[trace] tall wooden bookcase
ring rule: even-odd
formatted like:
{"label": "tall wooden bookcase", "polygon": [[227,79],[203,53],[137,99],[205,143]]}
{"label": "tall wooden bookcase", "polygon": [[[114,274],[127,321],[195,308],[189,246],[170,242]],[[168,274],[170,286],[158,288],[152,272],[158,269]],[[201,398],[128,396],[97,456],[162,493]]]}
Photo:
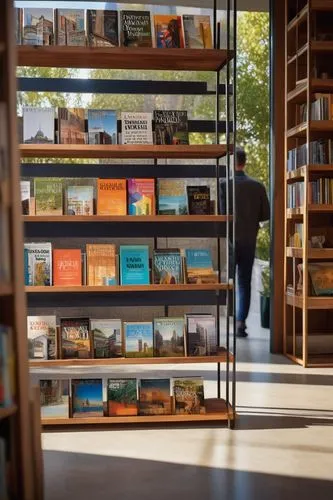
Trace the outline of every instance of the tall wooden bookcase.
{"label": "tall wooden bookcase", "polygon": [[[312,262],[333,262],[332,218],[333,214],[333,203],[312,204],[310,182],[322,178],[333,178],[333,161],[328,140],[333,139],[333,117],[329,120],[315,120],[310,110],[312,104],[319,96],[316,94],[333,94],[333,66],[332,62],[333,48],[333,2],[329,0],[286,0],[285,47],[286,88],[285,157],[285,167],[286,207],[288,207],[288,190],[293,185],[303,190],[304,198],[299,207],[286,208],[285,229],[285,292],[284,351],[289,358],[305,367],[316,367],[333,366],[333,297],[314,296],[308,270]],[[325,164],[314,151],[312,141],[324,141],[326,153]],[[326,239],[325,248],[314,248],[308,243],[311,237],[324,235]],[[301,156],[291,158],[291,151],[304,146],[305,156],[301,161]],[[295,240],[289,238],[296,233],[302,237],[302,244],[295,248]],[[308,110],[304,122],[301,117],[301,110],[305,103]],[[298,285],[299,279],[299,270],[302,265],[303,272],[303,286]],[[287,170],[288,156],[290,169]]]}

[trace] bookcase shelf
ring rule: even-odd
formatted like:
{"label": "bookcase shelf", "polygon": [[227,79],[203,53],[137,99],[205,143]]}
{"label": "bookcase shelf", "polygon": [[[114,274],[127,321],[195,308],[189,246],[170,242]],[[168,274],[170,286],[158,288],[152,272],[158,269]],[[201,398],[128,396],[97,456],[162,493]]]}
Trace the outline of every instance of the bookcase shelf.
{"label": "bookcase shelf", "polygon": [[[333,93],[333,79],[329,79],[311,78],[310,81],[310,87],[311,95],[315,93]],[[301,104],[306,102],[307,98],[307,82],[295,86],[295,88],[288,93],[287,98],[287,102],[291,104]]]}
{"label": "bookcase shelf", "polygon": [[228,290],[232,289],[232,284],[221,283],[217,284],[183,284],[157,285],[153,284],[136,286],[132,285],[124,286],[120,285],[110,286],[70,286],[66,287],[54,286],[26,286],[26,292],[29,293],[92,293],[128,293],[139,292],[152,293],[169,291],[173,292],[182,291],[209,291]]}
{"label": "bookcase shelf", "polygon": [[291,182],[296,181],[305,177],[306,171],[310,174],[323,173],[333,173],[333,165],[331,164],[311,164],[313,165],[303,166],[298,168],[290,172],[287,172],[286,177],[287,182]]}
{"label": "bookcase shelf", "polygon": [[287,27],[287,31],[289,32],[295,29],[301,24],[307,20],[308,10],[308,5],[305,5],[303,9],[288,23]]}
{"label": "bookcase shelf", "polygon": [[[309,248],[308,251],[308,259],[332,259],[333,261],[333,248]],[[286,249],[286,253],[287,257],[303,259],[303,249],[301,248],[297,248],[287,247]]]}
{"label": "bookcase shelf", "polygon": [[103,223],[107,222],[124,223],[170,223],[202,222],[226,222],[232,220],[232,216],[216,215],[170,215],[158,215],[136,216],[103,216],[99,215],[87,216],[72,216],[65,215],[61,216],[23,216],[23,221],[30,223],[37,223],[41,222],[45,223],[60,222],[77,224],[75,223],[87,223],[92,222]]}
{"label": "bookcase shelf", "polygon": [[[333,297],[316,297],[308,296],[307,299],[307,309],[311,310],[322,310],[333,309]],[[297,308],[303,309],[303,297],[299,295],[294,295],[286,294],[286,300],[287,304],[293,306]]]}

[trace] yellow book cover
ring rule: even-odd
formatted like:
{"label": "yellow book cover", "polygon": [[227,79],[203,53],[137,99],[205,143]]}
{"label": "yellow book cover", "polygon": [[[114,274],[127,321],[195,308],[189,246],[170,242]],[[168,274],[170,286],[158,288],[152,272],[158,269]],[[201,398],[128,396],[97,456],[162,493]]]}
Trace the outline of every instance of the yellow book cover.
{"label": "yellow book cover", "polygon": [[87,262],[87,286],[108,286],[117,284],[116,261],[116,247],[112,244],[86,244]]}
{"label": "yellow book cover", "polygon": [[97,184],[97,215],[127,215],[127,204],[126,181],[125,179],[98,179]]}

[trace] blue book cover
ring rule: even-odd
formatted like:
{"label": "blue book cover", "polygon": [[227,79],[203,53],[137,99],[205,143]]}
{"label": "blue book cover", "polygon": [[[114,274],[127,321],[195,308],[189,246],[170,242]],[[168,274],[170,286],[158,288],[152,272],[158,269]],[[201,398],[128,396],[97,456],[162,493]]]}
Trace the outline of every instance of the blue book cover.
{"label": "blue book cover", "polygon": [[120,246],[120,279],[121,285],[145,285],[150,284],[149,273],[149,247],[146,245],[134,245],[132,246]]}
{"label": "blue book cover", "polygon": [[153,327],[152,322],[140,322],[134,323],[124,323],[125,333],[125,356],[130,358],[153,357]]}
{"label": "blue book cover", "polygon": [[88,109],[88,136],[89,144],[117,144],[117,116],[116,111],[112,110],[99,109]]}
{"label": "blue book cover", "polygon": [[186,260],[187,270],[194,270],[198,269],[202,270],[211,271],[213,270],[212,258],[210,249],[185,249]]}
{"label": "blue book cover", "polygon": [[99,417],[104,415],[103,402],[103,386],[102,379],[74,379],[72,382],[72,416],[75,418]]}
{"label": "blue book cover", "polygon": [[27,248],[24,248],[24,281],[26,286],[31,286],[32,284],[32,277],[30,272],[29,274],[29,252]]}

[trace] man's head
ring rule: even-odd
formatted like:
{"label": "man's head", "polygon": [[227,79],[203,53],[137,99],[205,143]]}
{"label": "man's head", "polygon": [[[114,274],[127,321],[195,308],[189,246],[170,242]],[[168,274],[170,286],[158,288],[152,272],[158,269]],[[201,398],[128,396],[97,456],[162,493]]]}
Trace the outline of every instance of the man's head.
{"label": "man's head", "polygon": [[235,167],[237,171],[242,171],[245,169],[246,163],[246,154],[244,149],[242,148],[237,148],[236,151],[236,167]]}

